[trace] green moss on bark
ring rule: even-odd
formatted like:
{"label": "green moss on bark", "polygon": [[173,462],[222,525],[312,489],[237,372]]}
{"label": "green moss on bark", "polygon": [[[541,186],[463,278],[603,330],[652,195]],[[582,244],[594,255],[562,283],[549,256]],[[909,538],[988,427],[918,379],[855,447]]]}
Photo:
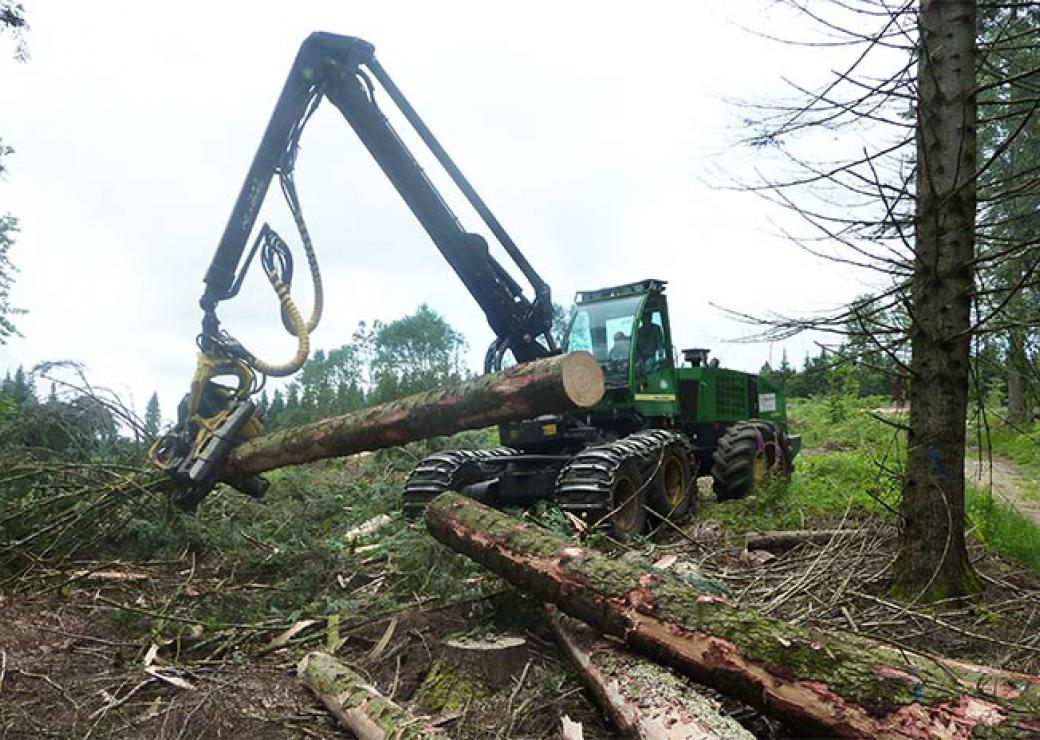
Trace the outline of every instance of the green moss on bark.
{"label": "green moss on bark", "polygon": [[[818,633],[736,607],[718,596],[718,589],[697,589],[673,574],[610,559],[455,494],[444,494],[429,505],[427,525],[437,538],[471,557],[521,588],[559,605],[565,611],[650,653],[659,648],[640,630],[653,619],[662,634],[686,635],[701,648],[720,652],[712,660],[697,660],[663,652],[658,656],[697,679],[761,705],[763,685],[732,667],[733,657],[753,662],[770,673],[769,681],[803,681],[818,685],[848,704],[860,707],[869,715],[877,718],[914,703],[929,706],[957,703],[976,683],[959,684],[955,676],[965,671],[925,657],[890,650],[855,636]],[[1023,693],[1012,701],[986,695],[986,701],[1014,709],[1017,716],[1040,717],[1040,682],[1019,687]]]}

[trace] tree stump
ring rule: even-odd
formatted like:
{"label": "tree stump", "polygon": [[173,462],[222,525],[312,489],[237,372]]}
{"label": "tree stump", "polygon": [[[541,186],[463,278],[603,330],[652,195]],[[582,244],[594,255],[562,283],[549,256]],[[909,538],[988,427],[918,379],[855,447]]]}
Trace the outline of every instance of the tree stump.
{"label": "tree stump", "polygon": [[525,639],[514,635],[503,634],[478,637],[466,636],[457,636],[445,640],[444,659],[457,671],[465,675],[482,677],[490,688],[497,689],[508,685],[513,677],[521,673],[527,661],[527,644]]}

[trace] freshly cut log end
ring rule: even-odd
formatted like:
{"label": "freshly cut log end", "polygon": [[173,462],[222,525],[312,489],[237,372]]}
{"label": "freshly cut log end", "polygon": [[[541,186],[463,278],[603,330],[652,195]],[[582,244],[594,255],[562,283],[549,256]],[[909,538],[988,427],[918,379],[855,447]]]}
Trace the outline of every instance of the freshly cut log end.
{"label": "freshly cut log end", "polygon": [[557,605],[562,611],[624,641],[627,646],[693,679],[776,717],[795,731],[831,737],[921,738],[938,736],[965,737],[984,734],[988,737],[1040,736],[1040,678],[891,649],[860,637],[816,631],[754,613],[702,588],[695,588],[669,572],[616,561],[457,494],[447,493],[435,498],[427,510],[426,524],[435,538],[536,597]]}
{"label": "freshly cut log end", "polygon": [[286,466],[403,445],[409,442],[555,413],[561,413],[591,406],[600,401],[605,389],[602,371],[590,353],[578,352],[554,356],[518,365],[456,384],[435,389],[356,412],[261,436],[242,443],[232,451],[227,464],[227,475],[254,474]]}
{"label": "freshly cut log end", "polygon": [[605,380],[602,370],[592,354],[584,351],[563,354],[561,371],[564,393],[574,406],[580,408],[588,408],[598,403],[605,393]]}
{"label": "freshly cut log end", "polygon": [[754,736],[736,721],[722,712],[719,703],[667,668],[627,651],[618,643],[602,637],[599,633],[581,622],[559,614],[553,606],[547,606],[548,619],[558,641],[604,710],[623,735],[641,740],[754,740]]}
{"label": "freshly cut log end", "polygon": [[342,725],[361,740],[445,740],[446,736],[438,730],[429,726],[422,718],[416,718],[392,701],[384,697],[361,676],[348,666],[325,653],[313,652],[304,657],[298,666],[298,675]]}

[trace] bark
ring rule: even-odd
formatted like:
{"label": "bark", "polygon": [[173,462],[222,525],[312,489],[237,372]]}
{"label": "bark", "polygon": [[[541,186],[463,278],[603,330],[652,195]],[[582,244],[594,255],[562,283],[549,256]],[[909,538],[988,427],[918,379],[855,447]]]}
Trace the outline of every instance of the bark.
{"label": "bark", "polygon": [[1014,425],[1030,425],[1034,420],[1030,389],[1033,372],[1025,346],[1023,332],[1019,330],[1012,330],[1008,336],[1008,376],[1007,423]]}
{"label": "bark", "polygon": [[580,622],[558,614],[554,607],[548,607],[550,623],[558,641],[605,712],[624,735],[641,740],[708,740],[723,738],[735,740],[753,740],[754,736],[733,719],[720,712],[720,703],[699,691],[669,669],[635,655],[616,642],[602,637],[599,633]]}
{"label": "bark", "polygon": [[602,372],[592,355],[585,352],[575,352],[535,361],[453,385],[435,389],[360,411],[265,435],[245,442],[232,450],[227,467],[230,474],[254,474],[286,466],[402,445],[409,442],[536,416],[593,406],[605,392]]}
{"label": "bark", "polygon": [[895,738],[966,737],[977,731],[996,737],[1040,733],[1040,678],[962,664],[884,647],[862,638],[816,631],[766,617],[731,603],[707,582],[695,585],[666,571],[610,559],[452,492],[434,499],[425,516],[432,536],[522,589],[611,636],[622,639],[628,647],[672,667],[692,679],[778,717],[793,728],[823,736]]}
{"label": "bark", "polygon": [[909,598],[935,600],[978,592],[982,586],[968,559],[964,535],[964,459],[970,366],[971,306],[973,291],[974,223],[976,203],[976,134],[975,71],[976,3],[969,0],[922,0],[919,16],[920,46],[918,73],[915,249],[912,297],[910,412],[907,468],[903,485],[901,511],[904,525],[894,572],[895,591]]}
{"label": "bark", "polygon": [[428,725],[423,719],[412,716],[398,705],[382,696],[357,673],[328,654],[313,652],[304,657],[298,667],[298,675],[337,719],[341,725],[353,733],[360,740],[421,740],[427,738],[447,738],[444,734]]}
{"label": "bark", "polygon": [[782,530],[780,531],[748,532],[746,536],[746,550],[787,551],[803,543],[826,544],[836,537],[847,536],[853,536],[858,533],[854,530]]}

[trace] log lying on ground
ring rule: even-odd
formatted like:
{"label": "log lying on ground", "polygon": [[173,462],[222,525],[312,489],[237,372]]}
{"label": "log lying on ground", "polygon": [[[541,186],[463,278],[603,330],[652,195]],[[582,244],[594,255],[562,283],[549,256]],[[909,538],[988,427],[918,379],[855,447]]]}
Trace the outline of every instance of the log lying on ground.
{"label": "log lying on ground", "polygon": [[313,652],[304,657],[298,667],[298,675],[342,725],[361,740],[418,740],[435,739],[446,740],[447,736],[430,726],[425,719],[412,716],[398,705],[382,696],[359,675],[343,663],[325,653]]}
{"label": "log lying on ground", "polygon": [[754,736],[729,716],[720,713],[718,702],[702,693],[669,669],[632,653],[581,622],[559,614],[549,606],[549,620],[557,639],[604,710],[624,735],[641,740],[754,740]]}
{"label": "log lying on ground", "polygon": [[593,406],[604,394],[603,372],[590,353],[574,352],[519,365],[457,384],[432,390],[360,411],[261,436],[243,443],[233,450],[228,461],[228,472],[234,474],[255,474],[286,466],[397,446],[413,441],[506,422]]}
{"label": "log lying on ground", "polygon": [[747,550],[783,551],[789,550],[804,543],[819,544],[826,544],[836,537],[841,536],[853,536],[859,533],[855,530],[785,530],[754,532],[749,532],[745,535]]}
{"label": "log lying on ground", "polygon": [[1021,736],[1040,733],[1040,678],[890,649],[856,636],[818,632],[760,615],[667,573],[608,558],[456,494],[446,493],[433,500],[426,513],[427,528],[437,540],[466,555],[513,584],[607,634],[623,639],[628,647],[668,665],[695,680],[778,717],[793,728],[823,736],[898,738],[961,737],[984,732],[988,737]]}

